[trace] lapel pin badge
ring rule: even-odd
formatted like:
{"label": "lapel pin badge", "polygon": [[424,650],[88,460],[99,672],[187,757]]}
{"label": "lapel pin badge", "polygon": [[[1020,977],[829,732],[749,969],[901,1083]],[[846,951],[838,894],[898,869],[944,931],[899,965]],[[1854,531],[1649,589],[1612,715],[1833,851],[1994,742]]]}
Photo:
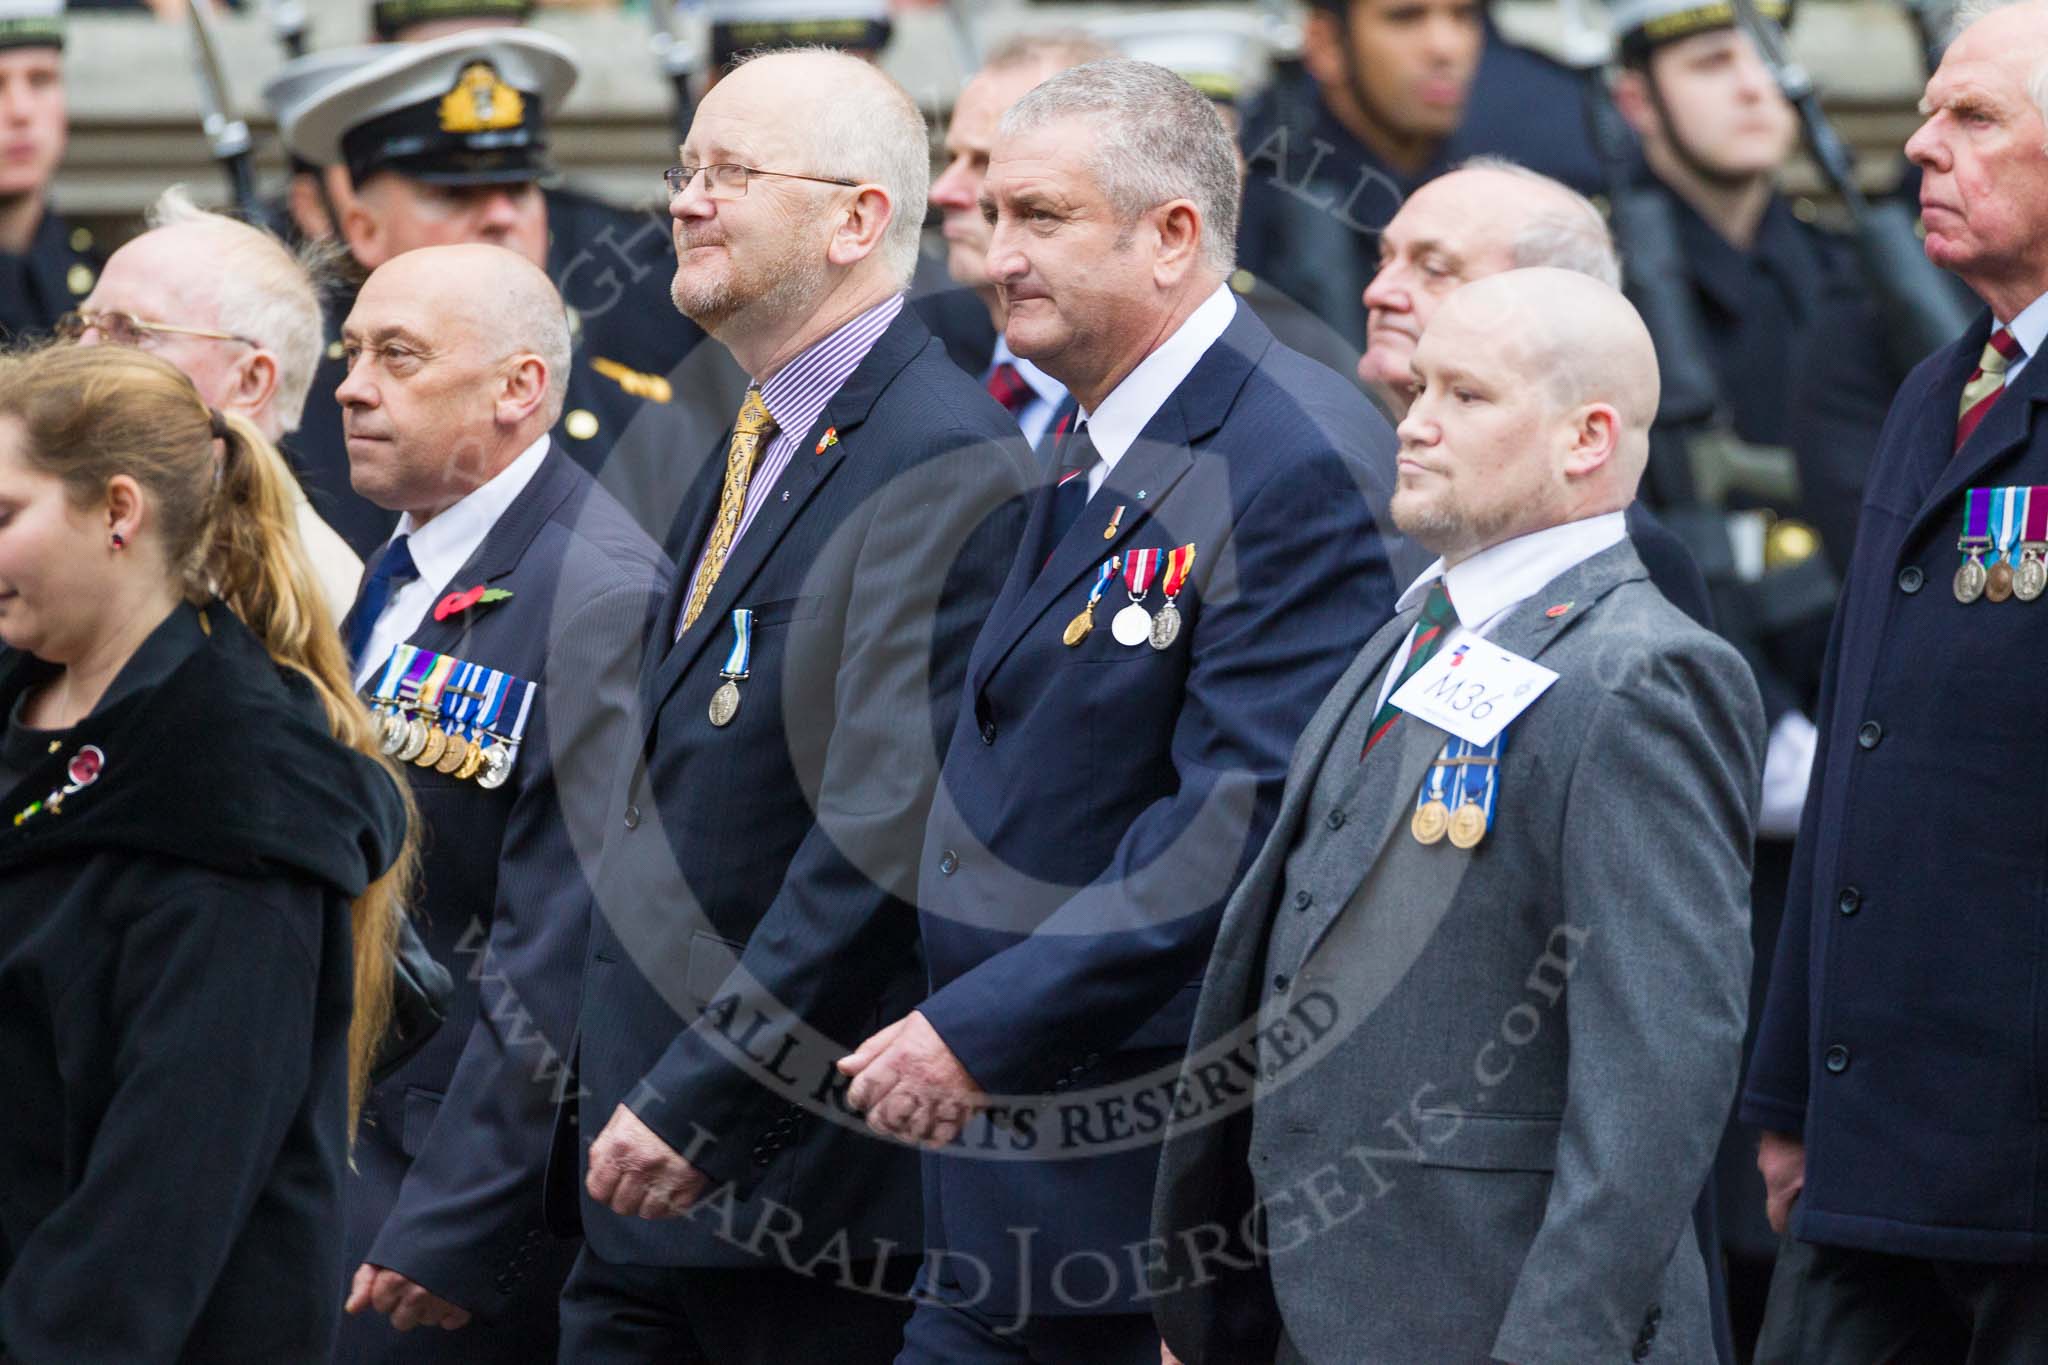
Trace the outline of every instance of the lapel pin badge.
{"label": "lapel pin badge", "polygon": [[1545,611],[1545,616],[1550,619],[1560,618],[1570,611],[1575,604],[1572,600],[1551,606]]}
{"label": "lapel pin badge", "polygon": [[824,454],[826,450],[838,443],[836,427],[828,427],[821,439],[816,445],[814,453],[820,455]]}

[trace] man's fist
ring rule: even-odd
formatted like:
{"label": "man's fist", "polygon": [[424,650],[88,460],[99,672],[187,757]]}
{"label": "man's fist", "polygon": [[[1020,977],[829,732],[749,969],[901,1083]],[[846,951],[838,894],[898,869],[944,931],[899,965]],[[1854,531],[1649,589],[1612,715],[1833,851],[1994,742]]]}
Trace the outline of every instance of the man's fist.
{"label": "man's fist", "polygon": [[364,1263],[355,1272],[351,1289],[343,1307],[347,1313],[356,1314],[368,1308],[388,1316],[395,1330],[407,1331],[416,1326],[436,1326],[452,1331],[467,1325],[472,1317],[470,1312],[434,1294],[397,1271]]}
{"label": "man's fist", "polygon": [[586,1187],[591,1197],[617,1213],[655,1220],[680,1216],[702,1195],[710,1180],[620,1103],[591,1147]]}
{"label": "man's fist", "polygon": [[880,1134],[937,1148],[949,1143],[985,1104],[988,1097],[921,1013],[915,1011],[866,1039],[854,1053],[836,1063],[841,1073],[853,1078],[847,1097],[851,1107],[864,1113],[869,1127]]}

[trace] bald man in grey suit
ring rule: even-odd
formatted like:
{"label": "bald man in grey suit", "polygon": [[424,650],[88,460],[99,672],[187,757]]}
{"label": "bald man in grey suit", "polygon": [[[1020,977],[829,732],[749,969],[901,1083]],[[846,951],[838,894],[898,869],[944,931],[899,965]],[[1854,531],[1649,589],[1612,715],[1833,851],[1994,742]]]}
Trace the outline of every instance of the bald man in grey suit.
{"label": "bald man in grey suit", "polygon": [[[1649,583],[1621,523],[1642,471],[1658,388],[1652,343],[1630,306],[1605,284],[1559,271],[1522,269],[1465,286],[1432,321],[1414,355],[1418,397],[1403,423],[1395,522],[1442,557],[1420,576],[1320,709],[1297,748],[1275,831],[1230,905],[1203,987],[1157,1187],[1151,1280],[1166,1346],[1188,1365],[1248,1362],[1568,1362],[1714,1359],[1706,1277],[1689,1212],[1708,1170],[1737,1081],[1750,963],[1746,906],[1765,727],[1756,686],[1738,654],[1673,608]],[[1405,675],[1487,664],[1497,647],[1558,675],[1503,729],[1497,752],[1469,734],[1471,711],[1442,728],[1390,702]]]}

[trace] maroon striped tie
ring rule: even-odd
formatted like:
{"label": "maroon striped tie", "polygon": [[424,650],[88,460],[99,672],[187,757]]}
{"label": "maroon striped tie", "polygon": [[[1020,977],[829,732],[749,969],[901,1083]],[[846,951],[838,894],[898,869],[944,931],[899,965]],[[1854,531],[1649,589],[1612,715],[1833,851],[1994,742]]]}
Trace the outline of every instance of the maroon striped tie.
{"label": "maroon striped tie", "polygon": [[1977,368],[1966,383],[1961,396],[1954,451],[1959,451],[2003,393],[2007,372],[2011,364],[2023,356],[2022,348],[2005,327],[1998,327],[1989,337]]}
{"label": "maroon striped tie", "polygon": [[1028,383],[1015,365],[1005,361],[996,365],[988,377],[986,386],[990,395],[1010,413],[1013,418],[1017,417],[1033,395]]}
{"label": "maroon striped tie", "polygon": [[1392,704],[1392,696],[1438,652],[1444,638],[1458,622],[1444,578],[1440,576],[1432,583],[1413,632],[1408,655],[1394,684],[1375,714],[1361,756],[1361,762],[1376,743],[1385,736],[1402,713]]}

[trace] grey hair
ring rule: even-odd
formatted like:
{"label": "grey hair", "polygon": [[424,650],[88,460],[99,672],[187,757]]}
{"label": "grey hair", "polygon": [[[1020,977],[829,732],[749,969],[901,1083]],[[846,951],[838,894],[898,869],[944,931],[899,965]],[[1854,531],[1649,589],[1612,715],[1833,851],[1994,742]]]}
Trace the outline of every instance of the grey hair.
{"label": "grey hair", "polygon": [[1075,67],[1053,76],[1022,97],[1004,114],[999,133],[1005,137],[1024,134],[1070,118],[1087,117],[1094,125],[1088,165],[1105,194],[1127,224],[1159,205],[1175,200],[1190,200],[1200,212],[1203,258],[1220,276],[1233,270],[1242,183],[1236,147],[1212,101],[1164,65],[1118,57]]}
{"label": "grey hair", "polygon": [[258,343],[277,360],[278,376],[272,403],[283,432],[296,431],[321,355],[324,336],[322,306],[316,279],[331,266],[331,252],[320,247],[297,255],[273,232],[198,206],[180,184],[166,189],[148,210],[145,223],[150,230],[186,227],[199,228],[214,236],[218,246],[203,265],[218,283],[217,326]]}
{"label": "grey hair", "polygon": [[[2030,5],[2040,6],[2040,0],[1963,0],[1956,7],[1947,37],[1951,43],[1966,29],[1978,21],[1998,11]],[[2044,124],[2048,126],[2048,57],[2044,57],[2033,66],[2025,83],[2028,95]]]}
{"label": "grey hair", "polygon": [[1053,69],[1064,69],[1117,57],[1120,51],[1112,44],[1085,29],[1066,28],[1015,34],[996,43],[984,57],[981,71],[995,71],[1042,66]]}
{"label": "grey hair", "polygon": [[755,61],[795,55],[829,60],[844,67],[843,77],[833,83],[830,116],[815,118],[802,132],[818,161],[812,172],[879,185],[889,194],[893,212],[880,247],[881,260],[906,288],[916,268],[931,176],[931,139],[924,115],[907,91],[873,64],[833,47],[801,46],[771,49],[747,55],[733,69]]}
{"label": "grey hair", "polygon": [[1522,225],[1510,242],[1510,258],[1516,268],[1547,267],[1576,272],[1593,278],[1619,291],[1622,285],[1622,269],[1617,247],[1607,220],[1590,200],[1556,179],[1497,155],[1478,155],[1461,162],[1452,172],[1483,171],[1509,176],[1550,190],[1552,201]]}
{"label": "grey hair", "polygon": [[505,357],[529,352],[541,358],[547,369],[546,425],[552,427],[560,417],[565,401],[573,355],[573,344],[563,299],[546,273],[521,257],[515,257],[521,269],[513,270],[499,299],[477,317],[489,316],[490,334],[509,343]]}

